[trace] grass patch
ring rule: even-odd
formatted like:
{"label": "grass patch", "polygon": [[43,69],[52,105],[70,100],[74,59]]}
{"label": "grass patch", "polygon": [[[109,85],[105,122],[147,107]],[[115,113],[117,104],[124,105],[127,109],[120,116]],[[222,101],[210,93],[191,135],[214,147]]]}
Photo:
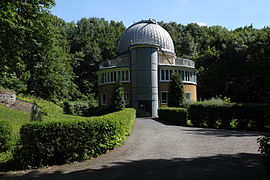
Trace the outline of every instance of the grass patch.
{"label": "grass patch", "polygon": [[4,120],[9,121],[12,126],[12,132],[13,138],[17,139],[19,134],[20,127],[24,124],[30,121],[30,114],[26,112],[19,111],[11,109],[8,108],[2,105],[0,105],[0,120]]}
{"label": "grass patch", "polygon": [[50,121],[57,120],[59,121],[64,120],[62,121],[67,120],[86,120],[90,119],[90,117],[86,117],[73,115],[64,114],[56,113],[52,113],[47,116],[45,116],[43,117],[44,121]]}
{"label": "grass patch", "polygon": [[18,99],[25,102],[32,103],[32,105],[35,101],[37,104],[42,110],[44,112],[48,115],[52,113],[56,113],[63,114],[63,108],[53,103],[37,97],[32,96],[28,96],[18,95],[17,98]]}
{"label": "grass patch", "polygon": [[[19,132],[22,125],[30,121],[30,114],[26,112],[19,111],[11,109],[8,108],[2,105],[0,105],[0,120],[4,120],[9,121],[12,127],[12,139],[11,143],[12,147],[11,149],[13,149],[15,145],[19,138]],[[0,153],[0,163],[4,163],[7,162],[13,158],[12,154],[12,150],[2,153]]]}

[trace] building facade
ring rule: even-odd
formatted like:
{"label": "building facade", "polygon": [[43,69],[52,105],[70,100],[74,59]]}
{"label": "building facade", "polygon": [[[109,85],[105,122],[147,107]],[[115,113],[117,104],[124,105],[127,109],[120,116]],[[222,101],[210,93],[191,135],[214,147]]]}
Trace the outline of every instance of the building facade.
{"label": "building facade", "polygon": [[168,32],[152,20],[143,20],[128,27],[120,38],[118,49],[118,55],[117,59],[110,60],[102,62],[97,73],[98,77],[98,89],[100,104],[100,106],[108,107],[110,106],[115,83],[120,81],[125,91],[125,97],[127,106],[136,108],[138,116],[157,116],[157,110],[160,106],[168,104],[168,89],[172,72],[176,72],[180,74],[182,78],[186,95],[186,99],[189,101],[197,101],[197,95],[196,89],[197,81],[197,71],[195,68],[195,63],[189,59],[177,58],[174,49],[174,45],[171,37]]}

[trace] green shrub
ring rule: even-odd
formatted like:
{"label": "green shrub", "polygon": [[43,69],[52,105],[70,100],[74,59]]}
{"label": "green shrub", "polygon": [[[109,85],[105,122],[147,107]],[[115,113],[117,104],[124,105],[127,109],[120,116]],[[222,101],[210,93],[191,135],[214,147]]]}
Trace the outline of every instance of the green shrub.
{"label": "green shrub", "polygon": [[12,128],[11,124],[7,121],[5,121],[1,120],[0,123],[0,153],[9,150],[11,144]]}
{"label": "green shrub", "polygon": [[229,128],[233,127],[238,129],[257,130],[264,130],[269,123],[269,116],[266,114],[270,107],[269,105],[261,104],[241,104],[225,103],[203,102],[194,103],[190,104],[188,110],[189,118],[194,126],[206,127],[217,128]]}
{"label": "green shrub", "polygon": [[185,96],[183,83],[181,79],[180,74],[176,73],[173,73],[171,79],[173,80],[170,83],[169,87],[168,98],[168,106],[171,107],[184,107],[185,101]]}
{"label": "green shrub", "polygon": [[86,116],[93,116],[95,110],[97,109],[98,105],[97,101],[95,100],[88,100],[84,101],[65,101],[63,105],[64,105],[64,112],[67,114],[75,115]]}
{"label": "green shrub", "polygon": [[158,109],[159,120],[160,119],[166,121],[171,122],[175,124],[182,125],[187,125],[187,109],[183,108],[173,107],[165,107]]}
{"label": "green shrub", "polygon": [[259,151],[264,154],[268,156],[269,158],[270,156],[270,137],[269,137],[262,136],[261,138],[260,136],[257,140],[257,141],[259,144]]}
{"label": "green shrub", "polygon": [[92,117],[87,120],[55,120],[39,122],[33,122],[23,125],[20,132],[21,138],[20,140],[21,148],[17,150],[15,156],[18,162],[20,162],[24,167],[61,164],[73,161],[78,161],[95,157],[121,144],[126,136],[129,135],[135,119],[135,109],[125,109],[125,110],[113,113],[98,117]]}
{"label": "green shrub", "polygon": [[124,109],[126,104],[125,102],[124,93],[124,89],[121,85],[120,83],[116,83],[114,89],[112,99],[112,103],[111,107],[112,111],[117,111],[122,110]]}

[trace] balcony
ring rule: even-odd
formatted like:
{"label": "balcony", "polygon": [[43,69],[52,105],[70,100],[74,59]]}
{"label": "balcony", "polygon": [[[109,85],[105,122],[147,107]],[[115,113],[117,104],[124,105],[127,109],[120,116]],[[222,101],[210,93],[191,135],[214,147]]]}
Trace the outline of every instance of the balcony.
{"label": "balcony", "polygon": [[182,58],[176,58],[175,61],[175,65],[179,66],[190,67],[191,68],[195,68],[195,64],[194,61]]}
{"label": "balcony", "polygon": [[101,63],[100,62],[99,69],[103,69],[117,67],[121,67],[130,66],[130,64],[128,60],[126,59],[111,59],[113,60],[108,60]]}
{"label": "balcony", "polygon": [[[105,61],[101,63],[100,62],[99,69],[104,69],[118,67],[125,67],[130,66],[130,64],[129,59],[125,59],[127,58],[123,59],[114,59]],[[161,65],[170,65],[186,67],[191,68],[195,68],[195,64],[194,61],[182,58],[176,58],[175,60],[171,60],[170,62],[173,64],[168,63],[169,61],[166,61],[166,63],[158,63]]]}
{"label": "balcony", "polygon": [[195,63],[194,61],[182,58],[174,58],[176,59],[171,59],[169,60],[163,59],[159,61],[159,65],[176,66],[186,67],[191,68],[195,68]]}

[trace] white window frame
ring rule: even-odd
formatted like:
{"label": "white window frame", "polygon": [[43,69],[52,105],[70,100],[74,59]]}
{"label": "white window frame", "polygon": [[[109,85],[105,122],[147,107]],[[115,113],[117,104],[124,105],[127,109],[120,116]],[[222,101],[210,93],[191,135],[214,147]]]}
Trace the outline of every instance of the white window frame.
{"label": "white window frame", "polygon": [[[168,91],[161,91],[161,104],[169,104],[168,103]],[[162,93],[166,93],[167,95],[167,102],[165,103],[163,101],[163,97]]]}
{"label": "white window frame", "polygon": [[[185,97],[186,101],[189,101],[187,102],[192,101],[192,92],[188,92],[190,91],[186,92],[185,93]],[[190,94],[190,99],[187,99],[187,94]]]}
{"label": "white window frame", "polygon": [[[101,101],[101,105],[107,105],[107,94],[106,93],[102,93],[100,99]],[[105,96],[105,102],[104,99],[104,94]]]}

